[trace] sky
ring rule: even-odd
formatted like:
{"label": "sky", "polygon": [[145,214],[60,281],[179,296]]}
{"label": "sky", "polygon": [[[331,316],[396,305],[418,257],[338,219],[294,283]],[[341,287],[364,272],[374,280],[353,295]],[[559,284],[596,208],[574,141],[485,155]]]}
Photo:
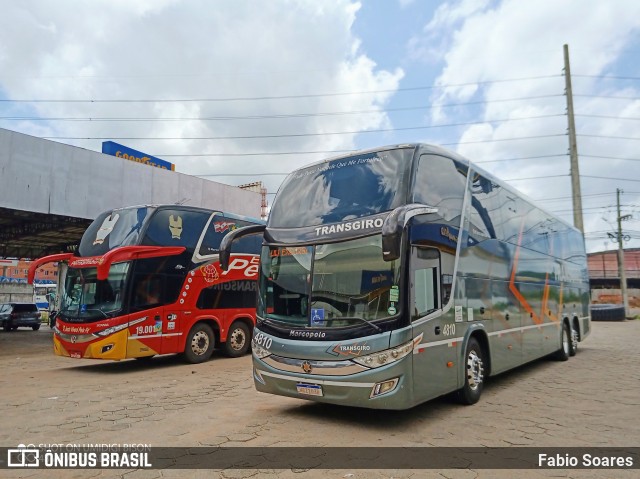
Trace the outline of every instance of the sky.
{"label": "sky", "polygon": [[433,143],[458,152],[537,201],[540,206],[573,223],[563,45],[568,44],[575,116],[586,245],[589,252],[616,249],[616,190],[620,189],[621,216],[632,216],[623,222],[625,247],[640,247],[640,2],[633,0],[536,0],[463,0],[459,1],[377,0],[135,0],[0,0],[0,127],[100,152],[102,141],[111,140],[174,163],[177,171],[232,185],[263,181],[269,192],[269,203],[286,174],[301,166],[351,150],[412,142]]}

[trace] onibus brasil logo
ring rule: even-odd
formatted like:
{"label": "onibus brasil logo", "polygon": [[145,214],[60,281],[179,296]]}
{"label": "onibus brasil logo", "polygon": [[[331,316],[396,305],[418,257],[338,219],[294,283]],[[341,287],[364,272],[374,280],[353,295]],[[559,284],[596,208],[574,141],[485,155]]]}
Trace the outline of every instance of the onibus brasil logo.
{"label": "onibus brasil logo", "polygon": [[147,468],[152,467],[149,456],[150,446],[141,444],[93,444],[89,445],[61,444],[40,445],[28,444],[20,444],[15,448],[8,448],[7,453],[7,467],[12,468]]}

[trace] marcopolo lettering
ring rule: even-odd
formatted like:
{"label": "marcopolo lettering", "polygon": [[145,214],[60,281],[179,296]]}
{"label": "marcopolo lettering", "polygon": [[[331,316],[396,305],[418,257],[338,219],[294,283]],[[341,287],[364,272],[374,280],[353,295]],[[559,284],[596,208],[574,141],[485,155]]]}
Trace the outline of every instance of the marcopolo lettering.
{"label": "marcopolo lettering", "polygon": [[289,336],[292,337],[315,338],[323,338],[327,335],[326,334],[325,332],[321,332],[315,331],[317,332],[309,331],[291,330]]}
{"label": "marcopolo lettering", "polygon": [[317,236],[338,233],[347,232],[377,228],[381,228],[383,224],[383,218],[377,218],[375,219],[366,219],[342,223],[330,225],[331,226],[322,226],[314,228]]}

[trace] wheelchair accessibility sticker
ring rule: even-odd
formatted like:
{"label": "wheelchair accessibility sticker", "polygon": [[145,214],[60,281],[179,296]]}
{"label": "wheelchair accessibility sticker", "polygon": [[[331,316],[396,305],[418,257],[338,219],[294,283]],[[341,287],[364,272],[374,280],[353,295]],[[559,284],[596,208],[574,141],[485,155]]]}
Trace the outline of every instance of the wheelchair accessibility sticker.
{"label": "wheelchair accessibility sticker", "polygon": [[314,326],[320,326],[324,324],[325,318],[325,310],[321,308],[317,309],[312,308],[311,311],[311,325]]}

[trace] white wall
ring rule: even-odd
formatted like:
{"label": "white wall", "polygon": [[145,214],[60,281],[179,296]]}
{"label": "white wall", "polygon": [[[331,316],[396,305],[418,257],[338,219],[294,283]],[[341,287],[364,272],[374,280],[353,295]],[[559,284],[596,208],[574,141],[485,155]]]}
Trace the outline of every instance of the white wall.
{"label": "white wall", "polygon": [[149,166],[120,158],[6,130],[0,128],[0,207],[81,218],[92,219],[105,210],[119,207],[143,204],[175,203],[187,199],[183,204],[214,209],[260,218],[261,194],[207,180]]}

